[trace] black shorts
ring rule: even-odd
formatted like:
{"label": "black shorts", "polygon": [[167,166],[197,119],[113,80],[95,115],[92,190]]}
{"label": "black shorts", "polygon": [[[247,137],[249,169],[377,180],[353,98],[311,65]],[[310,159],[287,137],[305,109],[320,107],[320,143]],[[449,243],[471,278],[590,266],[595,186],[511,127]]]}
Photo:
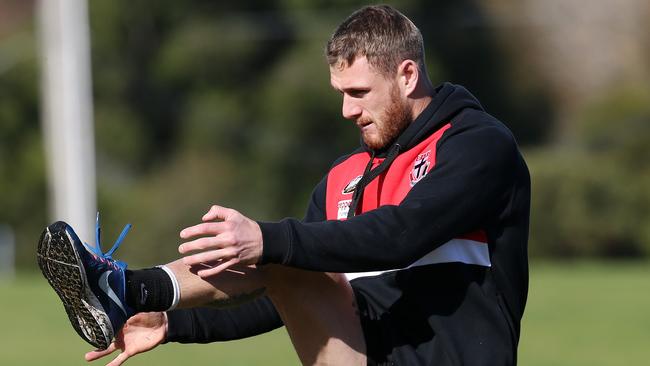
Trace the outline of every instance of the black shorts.
{"label": "black shorts", "polygon": [[355,294],[365,340],[368,365],[511,365],[516,365],[516,340],[495,298],[486,300],[485,269],[463,266],[463,275],[450,278],[448,271],[452,265],[436,265],[385,273],[378,276],[357,278],[350,282]]}

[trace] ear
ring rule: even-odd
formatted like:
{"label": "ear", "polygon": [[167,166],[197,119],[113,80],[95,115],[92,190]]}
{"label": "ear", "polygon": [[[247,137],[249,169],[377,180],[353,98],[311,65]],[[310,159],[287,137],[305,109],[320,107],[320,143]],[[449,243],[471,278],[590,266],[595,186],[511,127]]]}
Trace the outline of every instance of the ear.
{"label": "ear", "polygon": [[398,76],[398,82],[403,90],[405,95],[408,97],[414,92],[418,83],[419,77],[419,68],[417,63],[412,60],[408,59],[403,61],[398,67],[397,78]]}

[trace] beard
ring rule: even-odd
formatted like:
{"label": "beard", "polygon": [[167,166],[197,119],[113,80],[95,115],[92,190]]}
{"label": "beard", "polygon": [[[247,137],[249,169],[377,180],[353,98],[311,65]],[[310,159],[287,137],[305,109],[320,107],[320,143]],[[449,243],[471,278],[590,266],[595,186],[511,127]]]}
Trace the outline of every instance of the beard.
{"label": "beard", "polygon": [[377,134],[369,134],[362,132],[362,138],[365,144],[373,150],[380,150],[388,146],[410,125],[413,120],[412,113],[408,105],[400,100],[397,87],[393,86],[390,91],[391,97],[391,104],[386,108],[380,121],[368,119],[361,122],[363,123],[374,122]]}

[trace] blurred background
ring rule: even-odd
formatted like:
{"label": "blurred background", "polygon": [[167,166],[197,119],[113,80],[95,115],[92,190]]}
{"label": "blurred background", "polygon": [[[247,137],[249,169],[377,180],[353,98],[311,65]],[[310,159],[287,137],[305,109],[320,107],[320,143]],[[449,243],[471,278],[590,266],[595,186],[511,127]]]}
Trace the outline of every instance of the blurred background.
{"label": "blurred background", "polygon": [[[530,298],[522,332],[521,363],[525,365],[615,365],[648,362],[643,350],[650,338],[650,153],[650,3],[646,0],[491,0],[423,1],[386,1],[410,17],[423,32],[429,74],[434,83],[449,81],[468,87],[488,111],[511,127],[530,167],[533,191],[530,238],[531,278]],[[302,217],[311,190],[336,158],[358,145],[358,130],[340,116],[340,96],[330,88],[323,47],[334,28],[364,1],[287,0],[222,2],[192,1],[90,0],[87,11],[90,74],[88,116],[83,121],[95,135],[87,178],[96,181],[96,207],[101,213],[106,250],[128,221],[135,226],[116,256],[137,268],[176,259],[179,229],[197,222],[212,203],[230,206],[258,220],[276,220],[288,216]],[[55,349],[76,349],[75,362],[64,357],[60,364],[80,363],[83,346],[70,329],[53,292],[41,278],[35,263],[35,250],[42,227],[56,220],[51,153],[46,146],[44,70],[47,33],[43,31],[42,4],[31,0],[0,0],[0,284],[0,291],[52,304],[51,317],[62,323],[51,331],[69,336],[74,345],[54,345]],[[24,364],[26,344],[0,349],[7,364]],[[25,305],[1,294],[0,306],[17,312]],[[289,350],[267,364],[297,363]],[[275,333],[270,341],[289,348],[285,333]],[[23,340],[5,339],[0,347]],[[202,348],[210,359],[215,359],[211,349]],[[260,363],[238,359],[233,364]]]}

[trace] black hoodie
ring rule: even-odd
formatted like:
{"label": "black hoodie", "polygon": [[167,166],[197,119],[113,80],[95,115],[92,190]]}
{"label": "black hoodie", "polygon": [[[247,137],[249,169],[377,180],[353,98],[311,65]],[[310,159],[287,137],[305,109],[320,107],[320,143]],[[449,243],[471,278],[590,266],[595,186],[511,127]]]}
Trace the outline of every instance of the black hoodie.
{"label": "black hoodie", "polygon": [[[500,122],[485,112],[478,101],[463,87],[447,83],[439,86],[430,104],[385,151],[372,152],[365,146],[335,162],[329,174],[315,187],[305,219],[285,219],[276,223],[259,223],[263,234],[264,252],[260,264],[275,263],[310,270],[332,272],[376,272],[351,281],[357,295],[372,298],[374,303],[359,306],[378,306],[387,309],[396,320],[388,334],[367,318],[363,329],[370,347],[373,342],[368,333],[372,332],[393,347],[435,348],[444,343],[444,352],[452,364],[473,364],[485,355],[496,361],[495,352],[514,363],[528,287],[527,245],[530,198],[530,181],[527,168],[510,131]],[[398,353],[374,356],[377,362],[389,361],[408,365],[412,360],[399,358]],[[170,324],[170,340],[189,340],[174,331]],[[342,199],[353,190],[354,182],[358,201]],[[269,307],[268,299],[264,298],[251,307]],[[426,357],[417,362],[425,364],[435,359]],[[472,247],[469,253],[462,253],[463,245]],[[229,338],[253,335],[240,333]],[[416,323],[405,322],[399,318],[408,318]],[[347,184],[333,187],[334,182]],[[415,169],[425,163],[426,169]]]}

